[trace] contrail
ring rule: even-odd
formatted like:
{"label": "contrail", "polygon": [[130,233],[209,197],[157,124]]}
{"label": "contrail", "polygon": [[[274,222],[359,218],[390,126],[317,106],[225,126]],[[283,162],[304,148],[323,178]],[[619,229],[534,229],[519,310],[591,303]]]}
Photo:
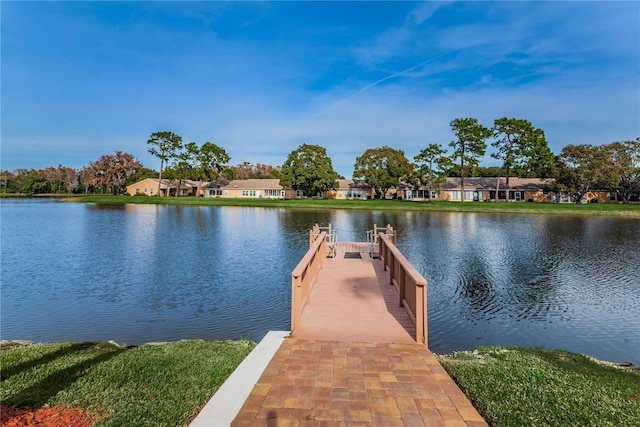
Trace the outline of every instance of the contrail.
{"label": "contrail", "polygon": [[430,62],[434,61],[443,55],[431,59],[425,60],[413,66],[399,72],[393,73],[366,86],[362,88],[350,95],[344,98],[339,100],[328,107],[316,113],[309,117],[310,119],[319,116],[341,104],[357,96],[363,92],[369,89],[378,85],[383,82],[403,75]]}

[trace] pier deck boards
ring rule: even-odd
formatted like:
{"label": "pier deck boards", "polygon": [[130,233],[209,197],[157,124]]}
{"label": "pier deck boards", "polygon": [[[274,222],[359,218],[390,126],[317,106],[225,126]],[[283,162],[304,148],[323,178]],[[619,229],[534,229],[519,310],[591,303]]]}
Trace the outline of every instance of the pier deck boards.
{"label": "pier deck boards", "polygon": [[[301,319],[300,325],[295,332],[295,338],[318,340],[351,341],[387,343],[415,343],[415,329],[404,309],[399,304],[396,289],[389,284],[389,277],[380,261],[370,259],[366,243],[338,243],[335,258],[326,259],[311,294],[311,303],[306,306]],[[346,258],[344,254],[360,254],[362,258]]]}

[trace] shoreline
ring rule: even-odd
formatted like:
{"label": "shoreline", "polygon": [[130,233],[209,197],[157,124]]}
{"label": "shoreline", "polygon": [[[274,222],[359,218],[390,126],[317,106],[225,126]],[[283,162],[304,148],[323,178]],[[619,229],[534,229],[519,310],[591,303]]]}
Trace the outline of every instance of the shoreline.
{"label": "shoreline", "polygon": [[[636,365],[631,362],[615,362],[599,359],[593,356],[587,354],[574,352],[562,349],[547,349],[551,351],[561,351],[585,357],[597,364],[612,367],[623,369],[628,369],[636,371],[640,371],[640,365]],[[99,343],[108,344],[123,349],[151,346],[163,346],[186,341],[208,341],[199,339],[185,339],[176,341],[148,342],[137,345],[133,345],[124,343],[120,344],[113,340],[103,341],[83,341],[89,343]],[[38,342],[27,340],[12,339],[14,340],[0,340],[0,350],[6,348],[15,348],[53,344],[60,344],[63,342]],[[484,358],[477,349],[455,351],[448,353],[432,353],[438,358],[453,358],[462,355],[476,358],[479,362]],[[511,346],[488,346],[491,347],[499,347],[505,349],[532,349],[541,347]],[[232,341],[240,342],[246,340],[210,340],[210,342],[220,342]],[[70,343],[84,343],[81,341],[70,341]]]}
{"label": "shoreline", "polygon": [[445,212],[511,214],[585,216],[598,216],[628,218],[640,218],[640,204],[577,204],[513,202],[461,202],[441,201],[433,202],[371,199],[367,200],[311,199],[226,198],[172,197],[97,196],[62,198],[62,202],[90,203],[108,205],[142,204],[225,207],[243,207],[328,210],[394,211],[435,213]]}
{"label": "shoreline", "polygon": [[474,201],[459,202],[453,201],[437,201],[433,202],[419,201],[367,199],[363,200],[323,199],[310,198],[294,199],[238,198],[170,197],[91,195],[55,194],[30,195],[1,194],[0,199],[32,199],[36,200],[55,199],[64,202],[106,205],[169,205],[223,207],[238,207],[313,210],[328,210],[393,211],[434,213],[445,212],[542,215],[589,216],[626,218],[640,218],[640,204],[636,203],[623,204],[619,203],[590,203],[586,204],[539,202],[496,202]]}

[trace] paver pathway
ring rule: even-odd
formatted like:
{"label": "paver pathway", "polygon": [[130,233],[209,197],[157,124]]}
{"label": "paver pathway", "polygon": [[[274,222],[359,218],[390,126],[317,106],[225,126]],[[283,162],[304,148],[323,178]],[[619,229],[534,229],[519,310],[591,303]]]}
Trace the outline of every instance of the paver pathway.
{"label": "paver pathway", "polygon": [[265,369],[231,426],[488,426],[427,348],[418,344],[402,343],[401,344],[311,340],[287,338]]}

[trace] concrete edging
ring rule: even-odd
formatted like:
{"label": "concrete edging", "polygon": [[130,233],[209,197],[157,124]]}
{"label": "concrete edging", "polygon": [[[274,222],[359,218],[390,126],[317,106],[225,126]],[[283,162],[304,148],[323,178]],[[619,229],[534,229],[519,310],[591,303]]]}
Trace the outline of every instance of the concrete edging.
{"label": "concrete edging", "polygon": [[188,427],[228,427],[237,415],[255,385],[284,340],[291,333],[288,331],[269,331],[260,342],[216,392]]}

